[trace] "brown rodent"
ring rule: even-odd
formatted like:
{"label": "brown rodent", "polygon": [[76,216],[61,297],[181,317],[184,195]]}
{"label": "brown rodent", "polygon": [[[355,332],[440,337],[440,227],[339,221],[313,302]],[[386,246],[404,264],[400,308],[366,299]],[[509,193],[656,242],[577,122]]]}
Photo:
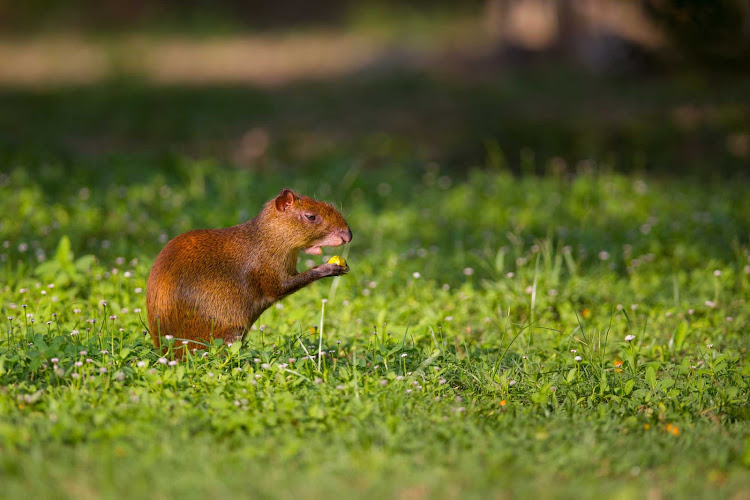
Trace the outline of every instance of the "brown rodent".
{"label": "brown rodent", "polygon": [[[219,337],[226,343],[239,341],[264,310],[282,298],[321,278],[346,274],[349,267],[326,263],[300,273],[295,269],[300,250],[317,255],[322,254],[322,246],[338,246],[349,242],[353,236],[342,215],[330,204],[299,195],[287,188],[267,203],[256,217],[244,223],[229,228],[194,230],[175,237],[160,252],[149,274],[147,286],[147,308],[150,333],[156,347],[163,345],[162,337],[169,335],[181,340],[195,340],[206,344]],[[182,344],[175,344],[175,351],[179,356],[184,350]],[[202,348],[200,344],[189,342],[187,349]]]}

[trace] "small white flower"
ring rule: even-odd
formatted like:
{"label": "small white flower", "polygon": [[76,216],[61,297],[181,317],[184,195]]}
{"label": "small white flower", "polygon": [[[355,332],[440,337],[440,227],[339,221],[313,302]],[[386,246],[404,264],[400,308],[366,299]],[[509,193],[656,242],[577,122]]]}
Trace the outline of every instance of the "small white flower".
{"label": "small white flower", "polygon": [[609,252],[603,250],[599,252],[598,256],[600,260],[605,261],[609,260],[610,256]]}
{"label": "small white flower", "polygon": [[164,336],[165,340],[172,340],[174,337],[173,336],[168,334]]}
{"label": "small white flower", "polygon": [[83,366],[83,362],[79,361],[77,361],[73,364],[77,367],[81,367]]}
{"label": "small white flower", "polygon": [[137,367],[142,368],[146,366],[146,362],[144,361],[138,361],[136,364]]}
{"label": "small white flower", "polygon": [[463,271],[464,275],[469,276],[473,275],[474,273],[474,269],[470,267],[466,267]]}
{"label": "small white flower", "polygon": [[631,334],[628,335],[627,334],[624,340],[627,342],[631,342],[631,341],[635,340],[636,336]]}
{"label": "small white flower", "polygon": [[171,366],[175,366],[179,363],[175,360],[170,360],[172,361],[169,361],[168,365]]}
{"label": "small white flower", "polygon": [[134,311],[135,313],[139,313],[141,312],[141,308],[135,308]]}
{"label": "small white flower", "polygon": [[510,380],[509,382],[509,386],[511,387],[515,385],[516,385],[517,381],[515,380]]}
{"label": "small white flower", "polygon": [[713,271],[713,275],[716,277],[720,277],[722,275],[722,271],[718,269],[717,269]]}
{"label": "small white flower", "polygon": [[707,348],[711,349],[712,347],[713,349],[713,345],[714,344],[711,343],[707,344]]}
{"label": "small white flower", "polygon": [[412,275],[414,279],[418,279],[421,278],[421,273],[417,272],[414,272]]}
{"label": "small white flower", "polygon": [[575,349],[571,349],[570,352],[573,353],[577,353],[577,350]]}
{"label": "small white flower", "polygon": [[101,372],[102,374],[107,372],[107,368],[105,367],[100,367],[99,370],[100,374]]}
{"label": "small white flower", "polygon": [[159,363],[162,364],[167,364],[168,360],[164,357],[160,357],[158,360]]}
{"label": "small white flower", "polygon": [[582,357],[580,356],[575,356],[574,360],[577,362],[580,362],[582,359]]}
{"label": "small white flower", "polygon": [[409,355],[406,353],[402,353],[401,356],[403,358],[405,358]]}
{"label": "small white flower", "polygon": [[53,364],[57,364],[59,362],[59,358],[54,357],[56,358],[51,358],[51,360],[50,360]]}
{"label": "small white flower", "polygon": [[705,301],[705,305],[710,308],[714,308],[716,306],[715,302],[711,301]]}
{"label": "small white flower", "polygon": [[87,355],[87,351],[85,350],[83,350],[79,352],[79,355],[83,356]]}

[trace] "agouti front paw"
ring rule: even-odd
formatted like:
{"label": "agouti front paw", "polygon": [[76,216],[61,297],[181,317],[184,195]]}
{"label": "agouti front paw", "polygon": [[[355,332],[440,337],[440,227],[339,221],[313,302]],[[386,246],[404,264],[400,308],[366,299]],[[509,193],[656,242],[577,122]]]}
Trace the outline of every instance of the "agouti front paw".
{"label": "agouti front paw", "polygon": [[316,267],[316,270],[320,273],[321,277],[337,276],[346,274],[349,270],[349,267],[331,263],[326,263]]}

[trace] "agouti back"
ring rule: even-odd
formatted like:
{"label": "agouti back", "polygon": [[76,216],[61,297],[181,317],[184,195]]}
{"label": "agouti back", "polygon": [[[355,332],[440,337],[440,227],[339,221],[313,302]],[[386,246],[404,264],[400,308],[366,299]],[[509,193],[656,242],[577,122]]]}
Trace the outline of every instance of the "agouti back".
{"label": "agouti back", "polygon": [[[267,203],[256,217],[244,223],[229,228],[194,230],[175,237],[160,252],[149,274],[147,286],[147,307],[150,333],[156,346],[164,345],[160,338],[170,334],[176,339],[200,341],[205,344],[220,338],[226,343],[239,341],[264,310],[277,301],[319,279],[348,273],[348,267],[327,263],[299,273],[296,268],[299,251],[304,250],[310,254],[321,255],[323,246],[338,246],[349,242],[353,236],[342,215],[330,204],[299,195],[287,188]],[[189,342],[188,349],[203,348],[200,344]],[[177,343],[175,350],[180,355],[184,349]]]}

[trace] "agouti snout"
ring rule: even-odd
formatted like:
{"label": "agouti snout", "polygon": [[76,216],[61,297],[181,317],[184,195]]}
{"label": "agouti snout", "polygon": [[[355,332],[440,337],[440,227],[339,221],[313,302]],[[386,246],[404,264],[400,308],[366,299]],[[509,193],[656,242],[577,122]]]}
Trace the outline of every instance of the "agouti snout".
{"label": "agouti snout", "polygon": [[229,228],[194,230],[175,237],[160,252],[149,274],[147,286],[147,307],[150,333],[156,346],[162,345],[160,338],[171,334],[175,339],[189,340],[188,348],[200,348],[218,337],[228,342],[239,341],[263,311],[275,302],[321,278],[346,274],[349,267],[328,262],[300,273],[295,269],[300,250],[319,256],[324,246],[338,246],[352,241],[352,232],[341,214],[330,204],[299,195],[287,188],[267,203],[256,217],[244,223]]}

